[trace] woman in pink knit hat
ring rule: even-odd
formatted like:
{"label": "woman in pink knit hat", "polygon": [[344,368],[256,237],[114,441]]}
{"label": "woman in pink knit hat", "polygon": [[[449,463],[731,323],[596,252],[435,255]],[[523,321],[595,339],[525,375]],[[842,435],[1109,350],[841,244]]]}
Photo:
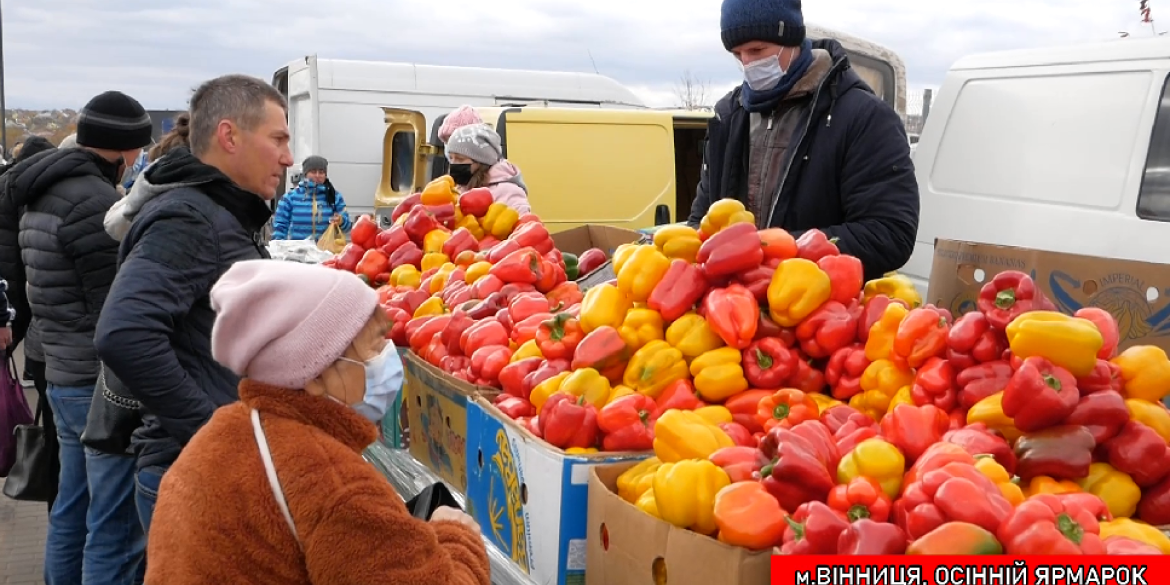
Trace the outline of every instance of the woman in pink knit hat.
{"label": "woman in pink knit hat", "polygon": [[495,202],[503,203],[522,214],[531,212],[526,185],[518,168],[503,157],[501,137],[486,124],[474,124],[457,128],[446,145],[446,153],[449,163],[449,173],[461,191],[483,187],[489,189]]}
{"label": "woman in pink knit hat", "polygon": [[464,126],[485,123],[476,111],[471,105],[463,105],[451,113],[446,116],[438,131],[438,137],[445,145],[449,141],[453,133],[458,129]]}
{"label": "woman in pink knit hat", "polygon": [[210,291],[211,303],[217,314],[211,341],[214,358],[240,376],[239,402],[219,409],[187,446],[162,481],[149,537],[146,583],[176,585],[211,583],[267,583],[271,584],[378,583],[397,585],[490,585],[488,558],[475,521],[459,510],[439,507],[429,522],[413,518],[391,486],[360,454],[377,438],[376,424],[402,386],[402,365],[393,345],[384,339],[390,325],[373,290],[352,274],[311,265],[260,260],[235,263]]}

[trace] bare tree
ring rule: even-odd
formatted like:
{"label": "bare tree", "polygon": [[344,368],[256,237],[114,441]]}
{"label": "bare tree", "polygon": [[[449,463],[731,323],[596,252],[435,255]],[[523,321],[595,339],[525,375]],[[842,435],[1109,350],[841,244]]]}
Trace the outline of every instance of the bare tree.
{"label": "bare tree", "polygon": [[709,81],[698,78],[690,69],[684,71],[675,87],[675,95],[679,106],[687,110],[699,110],[709,107],[708,100]]}

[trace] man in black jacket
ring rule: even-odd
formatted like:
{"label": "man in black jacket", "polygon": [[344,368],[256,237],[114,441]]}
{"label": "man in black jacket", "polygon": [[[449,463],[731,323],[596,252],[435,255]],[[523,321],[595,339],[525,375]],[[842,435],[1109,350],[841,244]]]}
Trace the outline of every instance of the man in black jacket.
{"label": "man in black jacket", "polygon": [[782,227],[797,237],[815,227],[838,241],[841,251],[861,258],[867,280],[902,267],[912,254],[919,215],[919,197],[904,126],[896,112],[880,98],[852,71],[843,47],[833,39],[811,42],[806,38],[800,0],[724,0],[721,15],[722,41],[743,66],[745,82],[719,101],[709,127],[705,164],[688,223],[696,228],[712,203],[725,198],[739,199],[754,214],[758,227]]}
{"label": "man in black jacket", "polygon": [[58,495],[52,509],[46,542],[45,579],[47,583],[97,583],[130,584],[142,581],[145,538],[135,511],[133,458],[84,449],[80,441],[101,367],[94,345],[95,328],[117,267],[117,243],[103,231],[104,215],[119,198],[115,186],[151,138],[151,118],[136,100],[119,92],[106,92],[92,99],[79,113],[78,148],[61,150],[37,156],[6,173],[5,208],[19,210],[19,248],[27,276],[28,298],[35,328],[40,331],[46,366],[47,395],[57,421],[61,469]]}
{"label": "man in black jacket", "polygon": [[121,265],[97,327],[96,347],[106,365],[144,406],[143,426],[133,433],[132,445],[137,457],[137,506],[143,526],[148,531],[162,476],[217,408],[238,400],[237,377],[214,360],[209,344],[214,315],[208,298],[211,287],[234,262],[269,257],[259,235],[271,213],[265,202],[274,198],[286,168],[292,165],[285,100],[275,88],[259,79],[231,74],[204,83],[190,99],[190,149],[175,149],[151,165],[137,180],[126,205],[114,210],[108,220],[110,234],[126,233],[120,248]]}

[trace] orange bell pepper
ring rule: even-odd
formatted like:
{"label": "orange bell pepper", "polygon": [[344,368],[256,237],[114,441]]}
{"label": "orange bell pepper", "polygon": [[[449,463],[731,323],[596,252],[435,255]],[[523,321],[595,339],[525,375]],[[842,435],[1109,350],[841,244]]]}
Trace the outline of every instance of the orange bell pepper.
{"label": "orange bell pepper", "polygon": [[1040,476],[1032,479],[1028,484],[1025,490],[1027,496],[1031,497],[1040,494],[1050,494],[1057,495],[1083,492],[1080,486],[1075,482],[1067,480],[1056,480],[1050,477]]}
{"label": "orange bell pepper", "polygon": [[810,420],[818,420],[820,412],[816,402],[802,391],[796,389],[786,388],[777,391],[770,396],[762,399],[758,404],[757,411],[757,421],[767,432],[777,427],[790,428],[802,422]]}
{"label": "orange bell pepper", "polygon": [[724,487],[716,495],[714,505],[714,519],[719,531],[718,539],[725,543],[753,550],[767,550],[779,544],[788,525],[786,521],[787,516],[777,500],[758,482],[741,482]]}
{"label": "orange bell pepper", "polygon": [[1124,393],[1127,398],[1145,400],[1149,402],[1158,402],[1170,393],[1170,359],[1163,349],[1153,346],[1135,346],[1126,350],[1111,361],[1120,368],[1124,384]]}
{"label": "orange bell pepper", "polygon": [[875,420],[880,420],[889,410],[890,404],[896,394],[904,387],[913,384],[916,374],[911,370],[899,367],[890,360],[876,360],[868,366],[861,376],[860,383],[862,392],[852,397],[849,402],[850,406],[868,415]]}
{"label": "orange bell pepper", "polygon": [[1004,497],[1013,507],[1017,506],[1025,500],[1025,496],[1020,486],[1012,482],[1012,477],[1001,464],[996,461],[992,455],[981,455],[976,457],[975,467],[982,474],[993,481]]}

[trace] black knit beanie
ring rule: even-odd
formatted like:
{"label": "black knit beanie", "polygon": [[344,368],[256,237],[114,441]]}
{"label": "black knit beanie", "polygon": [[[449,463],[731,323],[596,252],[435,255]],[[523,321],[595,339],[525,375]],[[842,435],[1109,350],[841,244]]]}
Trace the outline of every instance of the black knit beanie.
{"label": "black knit beanie", "polygon": [[108,91],[91,99],[81,111],[77,129],[77,142],[79,146],[119,151],[131,150],[144,147],[150,144],[152,139],[152,122],[150,116],[137,100],[118,91]]}
{"label": "black knit beanie", "polygon": [[763,41],[785,46],[800,46],[805,38],[806,32],[802,11],[801,0],[724,0],[721,9],[721,36],[724,46],[729,51],[742,44],[753,41]]}

